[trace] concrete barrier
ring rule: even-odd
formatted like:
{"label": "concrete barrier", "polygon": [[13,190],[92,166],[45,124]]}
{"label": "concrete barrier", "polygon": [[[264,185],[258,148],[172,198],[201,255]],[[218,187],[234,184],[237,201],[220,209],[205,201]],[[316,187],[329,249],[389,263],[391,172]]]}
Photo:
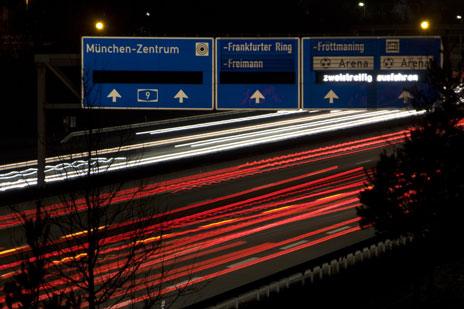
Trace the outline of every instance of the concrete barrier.
{"label": "concrete barrier", "polygon": [[378,247],[375,245],[371,245],[370,248],[371,254],[371,258],[372,256],[377,257],[379,256],[378,251]]}
{"label": "concrete barrier", "polygon": [[275,282],[270,285],[270,290],[271,292],[274,291],[278,293],[280,292],[280,284],[279,282]]}
{"label": "concrete barrier", "polygon": [[354,255],[351,253],[349,254],[348,254],[346,258],[347,258],[348,263],[348,267],[353,266],[355,263]]}
{"label": "concrete barrier", "polygon": [[252,291],[238,297],[238,300],[239,304],[242,303],[244,303],[256,300],[259,298],[257,296],[258,292],[256,291]]}
{"label": "concrete barrier", "polygon": [[279,282],[279,290],[283,290],[281,289],[287,288],[288,278],[283,278],[285,279],[281,279]]}
{"label": "concrete barrier", "polygon": [[363,256],[361,251],[357,250],[354,255],[355,257],[355,264],[357,264],[363,262]]}
{"label": "concrete barrier", "polygon": [[413,241],[413,237],[402,237],[392,241],[388,239],[382,242],[377,243],[351,253],[337,259],[333,259],[329,262],[324,263],[311,269],[307,269],[304,273],[298,273],[249,292],[229,300],[213,307],[218,309],[235,308],[239,308],[240,304],[253,301],[259,301],[265,297],[269,298],[272,291],[280,293],[281,289],[289,288],[293,285],[298,283],[305,285],[308,281],[312,284],[317,281],[340,273],[341,269],[346,270],[353,266],[376,257],[378,257],[393,249],[407,245]]}
{"label": "concrete barrier", "polygon": [[322,272],[324,276],[329,276],[331,275],[331,271],[330,267],[328,263],[323,263],[322,266]]}
{"label": "concrete barrier", "polygon": [[371,252],[369,248],[364,248],[362,252],[363,258],[365,260],[370,259],[371,257]]}
{"label": "concrete barrier", "polygon": [[331,274],[335,274],[339,273],[340,269],[340,265],[339,261],[334,259],[330,263]]}
{"label": "concrete barrier", "polygon": [[263,287],[259,289],[258,290],[256,297],[257,301],[259,301],[263,298],[269,297],[268,291],[267,287]]}
{"label": "concrete barrier", "polygon": [[401,245],[406,245],[408,242],[408,238],[403,236],[400,238],[400,241]]}
{"label": "concrete barrier", "polygon": [[304,277],[305,281],[309,279],[310,284],[311,283],[314,283],[314,274],[312,270],[306,270],[304,274]]}
{"label": "concrete barrier", "polygon": [[317,266],[313,268],[314,278],[314,280],[319,279],[323,279],[323,272],[321,271],[321,267],[319,266]]}
{"label": "concrete barrier", "polygon": [[389,251],[393,249],[393,244],[391,240],[387,239],[385,242],[386,251],[387,250]]}
{"label": "concrete barrier", "polygon": [[343,268],[343,270],[344,270],[348,269],[349,265],[348,264],[348,260],[345,256],[342,260],[341,264]]}
{"label": "concrete barrier", "polygon": [[380,242],[378,245],[379,255],[384,254],[386,251],[386,247],[384,242]]}
{"label": "concrete barrier", "polygon": [[213,308],[218,309],[223,309],[238,308],[238,298],[234,298],[234,299],[229,300],[219,305],[213,307]]}
{"label": "concrete barrier", "polygon": [[303,275],[300,273],[298,273],[288,278],[286,283],[286,287],[288,288],[292,285],[297,283],[301,283],[303,278]]}

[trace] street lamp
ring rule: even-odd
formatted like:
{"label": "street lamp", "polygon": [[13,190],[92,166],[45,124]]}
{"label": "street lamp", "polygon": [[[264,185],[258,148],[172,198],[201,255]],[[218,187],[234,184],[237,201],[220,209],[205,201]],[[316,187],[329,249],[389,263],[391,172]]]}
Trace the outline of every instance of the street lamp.
{"label": "street lamp", "polygon": [[430,21],[428,20],[423,20],[420,22],[420,26],[421,30],[426,31],[430,29]]}
{"label": "street lamp", "polygon": [[103,31],[105,27],[105,25],[103,21],[98,21],[95,23],[95,27],[97,31]]}
{"label": "street lamp", "polygon": [[366,6],[365,2],[360,1],[359,3],[358,1],[358,7],[363,10],[363,17],[365,17],[366,13]]}
{"label": "street lamp", "polygon": [[458,20],[462,20],[463,18],[463,16],[458,14],[457,16],[456,14],[456,19]]}

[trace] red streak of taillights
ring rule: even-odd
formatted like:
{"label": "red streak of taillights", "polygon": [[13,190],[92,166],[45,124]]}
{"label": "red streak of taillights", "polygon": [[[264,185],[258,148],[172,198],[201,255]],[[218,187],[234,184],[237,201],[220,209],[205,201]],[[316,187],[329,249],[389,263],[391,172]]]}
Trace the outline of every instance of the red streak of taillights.
{"label": "red streak of taillights", "polygon": [[[104,193],[100,197],[102,208],[111,204],[142,198],[169,191],[174,192],[195,187],[199,184],[203,185],[216,183],[232,179],[245,177],[260,172],[265,168],[269,168],[276,165],[288,164],[292,162],[302,160],[305,155],[311,154],[311,157],[340,153],[356,148],[365,147],[377,143],[386,143],[404,139],[411,130],[403,130],[397,132],[329,146],[302,152],[244,164],[237,166],[189,176],[149,185],[142,188],[133,188],[122,190],[116,194],[115,198],[108,198],[113,195],[109,193]],[[49,214],[53,212],[52,216],[60,216],[68,213],[67,206],[61,203],[48,205],[45,209]],[[13,215],[0,216],[0,221],[7,221],[7,223],[0,223],[0,228],[5,228],[22,223],[14,213]],[[79,209],[85,209],[85,199],[80,199],[73,202]],[[22,213],[29,217],[34,215],[34,210],[26,210]],[[300,162],[301,165],[308,162]],[[297,156],[303,157],[295,159]],[[279,160],[280,162],[274,163]]]}
{"label": "red streak of taillights", "polygon": [[[228,274],[238,270],[242,269],[277,258],[281,256],[301,250],[345,235],[359,231],[361,229],[358,227],[354,227],[349,229],[326,236],[307,243],[265,256],[249,262],[238,265],[232,268],[229,268],[206,275],[201,277],[197,279],[193,279],[189,282],[189,286]],[[124,307],[130,304],[134,304],[143,301],[147,296],[143,296],[132,300],[128,304],[124,304],[122,307],[116,305],[115,308],[119,308]],[[160,296],[170,292],[174,291],[178,289],[174,284],[173,286],[165,288],[160,291]],[[204,267],[200,267],[196,269],[195,268],[195,272],[203,271]],[[192,274],[187,271],[182,274],[185,276]],[[130,291],[132,293],[143,288],[136,288],[135,291]],[[155,285],[160,283],[155,281]],[[115,295],[116,298],[121,295]],[[176,278],[168,278],[172,280]]]}

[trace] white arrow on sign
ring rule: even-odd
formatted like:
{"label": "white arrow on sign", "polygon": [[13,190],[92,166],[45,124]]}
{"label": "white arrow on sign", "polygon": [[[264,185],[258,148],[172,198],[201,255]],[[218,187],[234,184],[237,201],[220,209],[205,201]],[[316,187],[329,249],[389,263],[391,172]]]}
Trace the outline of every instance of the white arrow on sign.
{"label": "white arrow on sign", "polygon": [[178,99],[180,104],[184,102],[184,99],[188,99],[189,98],[185,92],[181,89],[180,89],[174,97],[174,99]]}
{"label": "white arrow on sign", "polygon": [[332,90],[330,90],[326,95],[324,98],[324,99],[328,99],[329,100],[329,104],[333,104],[335,99],[339,99],[338,95]]}
{"label": "white arrow on sign", "polygon": [[254,99],[256,104],[259,104],[260,102],[260,100],[265,100],[265,98],[262,93],[258,90],[256,90],[250,98],[251,99],[253,100]]}
{"label": "white arrow on sign", "polygon": [[398,99],[402,99],[405,104],[406,104],[412,99],[414,99],[414,97],[409,91],[405,90],[403,90],[398,98]]}
{"label": "white arrow on sign", "polygon": [[107,98],[111,98],[113,103],[116,103],[118,98],[122,98],[122,97],[118,92],[116,89],[113,89],[107,96]]}

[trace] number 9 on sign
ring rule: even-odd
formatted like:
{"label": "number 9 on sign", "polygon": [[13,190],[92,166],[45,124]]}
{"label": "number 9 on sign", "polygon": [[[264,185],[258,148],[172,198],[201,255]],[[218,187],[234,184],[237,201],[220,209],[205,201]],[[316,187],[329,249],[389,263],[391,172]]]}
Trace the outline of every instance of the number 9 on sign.
{"label": "number 9 on sign", "polygon": [[158,102],[158,89],[138,89],[137,92],[137,102]]}

